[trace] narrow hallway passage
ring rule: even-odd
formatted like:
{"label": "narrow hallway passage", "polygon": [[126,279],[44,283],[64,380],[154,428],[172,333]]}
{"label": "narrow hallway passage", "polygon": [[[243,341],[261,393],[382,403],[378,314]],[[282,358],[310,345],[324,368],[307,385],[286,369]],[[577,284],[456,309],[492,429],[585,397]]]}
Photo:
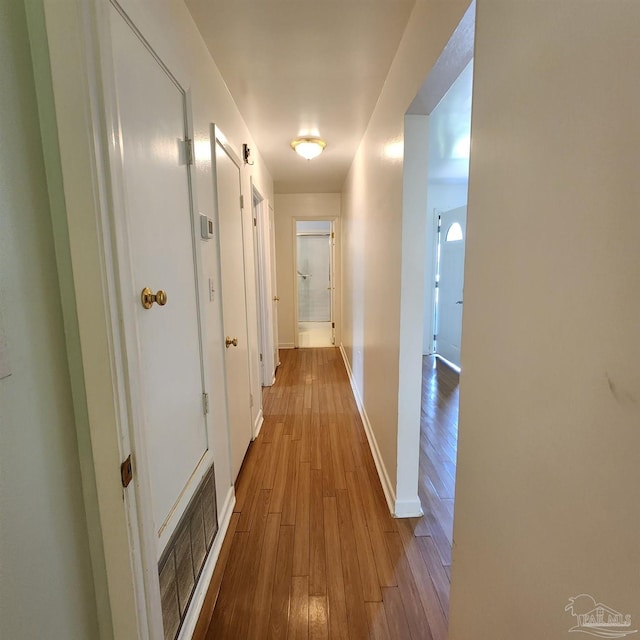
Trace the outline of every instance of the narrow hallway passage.
{"label": "narrow hallway passage", "polygon": [[448,631],[442,590],[448,600],[448,580],[424,518],[397,520],[390,516],[339,350],[335,348],[283,350],[275,386],[264,390],[265,423],[259,436],[250,447],[237,482],[237,502],[194,638],[241,640],[248,638],[345,638],[432,639],[445,640]]}

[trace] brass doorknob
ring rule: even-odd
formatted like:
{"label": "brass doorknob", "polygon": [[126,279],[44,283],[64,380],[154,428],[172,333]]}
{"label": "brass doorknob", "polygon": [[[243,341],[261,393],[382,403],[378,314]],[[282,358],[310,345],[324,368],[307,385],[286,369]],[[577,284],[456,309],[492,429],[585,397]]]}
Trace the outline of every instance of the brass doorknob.
{"label": "brass doorknob", "polygon": [[278,296],[274,296],[273,299],[273,301],[278,302],[280,301],[280,298]]}
{"label": "brass doorknob", "polygon": [[225,340],[225,344],[227,349],[231,346],[237,347],[238,343],[238,339],[237,337],[233,338],[233,339],[227,336]]}
{"label": "brass doorknob", "polygon": [[167,301],[167,295],[165,291],[160,289],[155,294],[146,286],[141,293],[141,301],[142,305],[145,309],[149,309],[153,306],[154,302],[161,306],[166,305]]}

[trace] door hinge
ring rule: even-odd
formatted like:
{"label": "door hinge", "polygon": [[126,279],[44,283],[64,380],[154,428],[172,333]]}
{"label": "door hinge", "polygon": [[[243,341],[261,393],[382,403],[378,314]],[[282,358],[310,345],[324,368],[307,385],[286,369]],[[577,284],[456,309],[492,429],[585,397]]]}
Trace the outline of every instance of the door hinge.
{"label": "door hinge", "polygon": [[332,329],[335,329],[335,322],[332,322]]}
{"label": "door hinge", "polygon": [[187,165],[191,165],[194,163],[193,150],[193,141],[189,138],[185,138],[184,142],[185,146],[185,153],[186,161]]}
{"label": "door hinge", "polygon": [[331,238],[334,239],[335,239],[335,232],[331,232]]}
{"label": "door hinge", "polygon": [[209,395],[208,393],[204,393],[202,394],[203,404],[203,409],[204,415],[208,414],[210,409],[209,402]]}
{"label": "door hinge", "polygon": [[124,462],[122,462],[120,470],[121,474],[121,481],[124,488],[128,487],[133,477],[133,473],[131,455],[129,455]]}
{"label": "door hinge", "polygon": [[257,227],[257,219],[255,218],[253,218],[253,223],[254,227]]}
{"label": "door hinge", "polygon": [[242,210],[244,207],[244,197],[241,193],[240,198],[240,206]]}
{"label": "door hinge", "polygon": [[253,408],[254,404],[254,399],[252,394],[250,394],[250,407]]}
{"label": "door hinge", "polygon": [[437,335],[435,334],[433,334],[433,340],[436,341],[437,337]]}
{"label": "door hinge", "polygon": [[439,288],[439,282],[437,281],[435,281],[435,288]]}
{"label": "door hinge", "polygon": [[263,354],[261,353],[260,352],[259,357],[260,362],[264,361],[263,360]]}

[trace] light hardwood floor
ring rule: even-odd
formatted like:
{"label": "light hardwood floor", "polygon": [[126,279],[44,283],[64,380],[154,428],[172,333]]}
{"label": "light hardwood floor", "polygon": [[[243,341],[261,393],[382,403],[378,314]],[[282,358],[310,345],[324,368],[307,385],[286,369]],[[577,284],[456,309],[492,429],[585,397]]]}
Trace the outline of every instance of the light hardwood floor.
{"label": "light hardwood floor", "polygon": [[[194,637],[199,640],[262,638],[314,639],[341,638],[436,639],[446,639],[449,583],[451,479],[439,472],[431,482],[423,479],[420,490],[425,508],[429,510],[423,518],[396,520],[390,516],[339,351],[335,348],[283,350],[275,386],[265,389],[263,398],[265,421],[259,437],[251,444],[236,484],[237,502]],[[452,450],[450,439],[435,432],[432,437],[444,439],[447,449],[441,456],[427,429],[423,434],[421,468],[426,475],[441,463],[449,470]]]}

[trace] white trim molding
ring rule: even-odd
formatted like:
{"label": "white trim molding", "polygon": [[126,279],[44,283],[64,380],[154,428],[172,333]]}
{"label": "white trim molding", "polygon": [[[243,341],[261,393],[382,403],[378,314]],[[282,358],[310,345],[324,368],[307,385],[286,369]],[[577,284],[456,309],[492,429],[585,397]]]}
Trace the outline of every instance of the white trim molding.
{"label": "white trim molding", "polygon": [[[362,420],[365,432],[375,465],[390,512],[397,517],[409,517],[406,515],[401,515],[397,513],[397,504],[395,490],[391,482],[385,466],[368,416],[362,399],[354,380],[353,373],[342,342],[339,348],[346,368],[352,390],[360,416]],[[422,515],[421,509],[419,514],[410,514],[413,515]]]}
{"label": "white trim molding", "polygon": [[280,343],[279,345],[279,349],[292,349],[296,348],[294,343],[290,342],[286,343]]}
{"label": "white trim molding", "polygon": [[252,440],[255,440],[258,436],[260,432],[264,422],[263,408],[261,407],[259,410],[254,423],[253,434]]}

